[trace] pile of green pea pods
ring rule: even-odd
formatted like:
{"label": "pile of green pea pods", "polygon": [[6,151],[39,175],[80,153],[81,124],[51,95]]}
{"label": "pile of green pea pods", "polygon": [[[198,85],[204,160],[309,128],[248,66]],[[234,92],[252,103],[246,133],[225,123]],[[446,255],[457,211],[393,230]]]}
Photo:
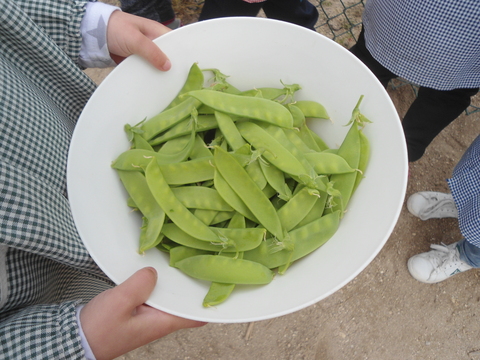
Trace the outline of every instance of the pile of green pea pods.
{"label": "pile of green pea pods", "polygon": [[[258,88],[242,91],[229,84],[226,76],[216,69],[201,69],[193,63],[183,87],[173,101],[159,114],[134,126],[126,125],[125,129],[132,145],[112,163],[129,195],[128,205],[141,212],[143,221],[139,237],[139,253],[155,248],[169,254],[170,265],[197,279],[212,282],[203,302],[204,307],[217,305],[226,300],[238,284],[269,284],[276,273],[284,274],[291,263],[305,256],[321,246],[334,235],[349,201],[364,175],[369,156],[369,143],[362,130],[368,120],[359,111],[362,95],[353,111],[349,130],[338,149],[330,149],[321,138],[307,127],[306,118],[329,119],[327,112],[320,103],[313,101],[294,101],[294,95],[301,87],[296,84],[273,88]],[[207,71],[214,74],[210,84],[206,87],[204,75]]]}

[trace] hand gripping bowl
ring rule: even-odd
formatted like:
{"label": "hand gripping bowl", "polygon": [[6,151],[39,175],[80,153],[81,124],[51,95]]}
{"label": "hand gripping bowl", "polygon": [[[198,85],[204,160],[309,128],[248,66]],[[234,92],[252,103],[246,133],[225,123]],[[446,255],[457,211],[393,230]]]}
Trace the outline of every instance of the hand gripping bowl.
{"label": "hand gripping bowl", "polygon": [[[221,18],[185,26],[158,38],[155,42],[169,57],[173,65],[169,72],[160,72],[138,56],[131,56],[122,63],[103,81],[85,107],[74,132],[68,160],[68,192],[74,219],[84,244],[100,268],[118,285],[137,270],[146,266],[156,267],[159,277],[156,287],[147,303],[153,307],[178,316],[207,322],[226,323],[259,321],[292,313],[315,303],[332,294],[353,279],[374,259],[389,237],[398,219],[405,195],[407,179],[407,160],[405,143],[400,121],[388,94],[370,71],[344,48],[322,35],[289,23],[261,18]],[[229,76],[228,81],[241,90],[256,87],[280,87],[280,79],[286,84],[298,83],[302,87],[295,99],[316,100],[326,107],[332,121],[312,121],[311,126],[332,147],[338,148],[348,129],[347,123],[360,96],[365,95],[360,107],[362,113],[373,122],[363,129],[371,144],[371,156],[366,176],[354,196],[336,234],[318,250],[293,264],[284,275],[278,275],[267,286],[245,286],[236,288],[228,300],[216,307],[203,308],[202,300],[210,284],[189,277],[169,266],[167,255],[153,248],[142,255],[137,253],[140,220],[126,205],[127,195],[115,171],[110,166],[111,162],[130,146],[123,128],[128,123],[132,125],[161,111],[174,97],[183,85],[190,67],[196,61],[201,69],[216,68]]]}

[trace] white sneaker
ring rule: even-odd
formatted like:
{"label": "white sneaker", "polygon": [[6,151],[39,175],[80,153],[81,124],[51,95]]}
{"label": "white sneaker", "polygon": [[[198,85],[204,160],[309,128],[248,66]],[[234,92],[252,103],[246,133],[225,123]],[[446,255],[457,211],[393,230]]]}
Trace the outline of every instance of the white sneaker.
{"label": "white sneaker", "polygon": [[422,220],[426,220],[434,218],[458,218],[458,212],[451,194],[449,194],[438,192],[425,191],[416,193],[410,196],[407,202],[407,207],[408,211]]}
{"label": "white sneaker", "polygon": [[431,246],[432,250],[414,256],[409,259],[407,264],[410,274],[418,281],[426,283],[437,283],[447,279],[456,274],[472,269],[473,267],[469,265],[460,259],[457,247],[457,242],[450,245],[440,245],[432,244]]}

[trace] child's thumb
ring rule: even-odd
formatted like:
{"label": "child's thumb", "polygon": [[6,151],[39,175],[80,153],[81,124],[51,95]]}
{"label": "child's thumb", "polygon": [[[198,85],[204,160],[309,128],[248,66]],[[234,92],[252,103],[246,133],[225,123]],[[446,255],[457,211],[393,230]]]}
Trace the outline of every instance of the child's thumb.
{"label": "child's thumb", "polygon": [[115,297],[118,299],[122,299],[123,305],[126,309],[124,310],[132,310],[138,306],[146,302],[155,287],[157,280],[157,271],[152,267],[147,267],[137,271],[122,283],[112,290],[116,293]]}

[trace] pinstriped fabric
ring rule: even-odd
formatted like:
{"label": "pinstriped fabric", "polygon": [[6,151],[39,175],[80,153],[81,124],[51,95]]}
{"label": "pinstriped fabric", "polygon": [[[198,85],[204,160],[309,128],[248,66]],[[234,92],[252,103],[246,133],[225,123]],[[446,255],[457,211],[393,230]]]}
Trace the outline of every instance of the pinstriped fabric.
{"label": "pinstriped fabric", "polygon": [[458,210],[458,215],[459,227],[462,234],[468,242],[480,248],[480,136],[478,136],[464,154],[459,162],[453,171],[452,178],[447,180],[453,196]]}
{"label": "pinstriped fabric", "polygon": [[0,359],[75,359],[84,357],[77,328],[75,305],[85,302],[112,285],[89,256],[78,235],[71,214],[66,192],[66,164],[69,144],[76,121],[85,104],[95,89],[95,85],[70,58],[77,59],[80,48],[79,28],[86,1],[46,0],[0,0],[0,242],[2,254],[0,268]]}
{"label": "pinstriped fabric", "polygon": [[476,0],[448,1],[438,0],[370,0],[366,2],[363,16],[366,44],[373,57],[393,73],[419,85],[439,90],[450,90],[458,88],[476,88],[480,86],[480,2]]}

